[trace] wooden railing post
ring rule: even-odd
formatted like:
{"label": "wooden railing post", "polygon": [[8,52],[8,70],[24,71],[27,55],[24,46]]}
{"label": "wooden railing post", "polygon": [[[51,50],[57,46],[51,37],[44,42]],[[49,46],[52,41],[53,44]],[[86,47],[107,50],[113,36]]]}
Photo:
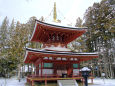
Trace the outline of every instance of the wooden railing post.
{"label": "wooden railing post", "polygon": [[34,80],[32,80],[32,86],[34,86]]}
{"label": "wooden railing post", "polygon": [[45,86],[47,86],[47,80],[45,80]]}

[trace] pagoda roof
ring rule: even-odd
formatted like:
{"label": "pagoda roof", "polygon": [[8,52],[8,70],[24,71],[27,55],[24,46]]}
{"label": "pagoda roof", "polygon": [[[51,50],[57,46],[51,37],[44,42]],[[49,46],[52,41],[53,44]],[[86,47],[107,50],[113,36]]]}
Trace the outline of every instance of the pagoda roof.
{"label": "pagoda roof", "polygon": [[56,58],[58,57],[71,58],[69,57],[73,58],[77,58],[81,60],[79,61],[85,61],[90,60],[94,58],[97,58],[98,57],[98,53],[82,53],[78,52],[80,53],[72,52],[58,52],[60,51],[56,52],[58,51],[52,51],[40,50],[28,48],[27,47],[26,51],[27,49],[25,58],[24,62],[27,63],[32,63],[36,61],[38,59],[44,57],[50,57],[55,58],[56,56]]}
{"label": "pagoda roof", "polygon": [[69,27],[61,26],[53,24],[51,24],[39,21],[40,20],[36,20],[36,22],[34,30],[32,36],[31,41],[38,42],[40,42],[44,44],[59,43],[63,44],[67,44],[83,34],[84,33],[86,32],[86,27],[82,28],[74,27]]}

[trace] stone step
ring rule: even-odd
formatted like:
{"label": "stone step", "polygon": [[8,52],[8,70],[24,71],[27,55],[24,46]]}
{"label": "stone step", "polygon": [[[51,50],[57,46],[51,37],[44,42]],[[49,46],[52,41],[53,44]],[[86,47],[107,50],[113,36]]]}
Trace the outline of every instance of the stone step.
{"label": "stone step", "polygon": [[77,80],[58,80],[57,83],[58,81],[58,86],[78,86],[77,82],[75,81]]}

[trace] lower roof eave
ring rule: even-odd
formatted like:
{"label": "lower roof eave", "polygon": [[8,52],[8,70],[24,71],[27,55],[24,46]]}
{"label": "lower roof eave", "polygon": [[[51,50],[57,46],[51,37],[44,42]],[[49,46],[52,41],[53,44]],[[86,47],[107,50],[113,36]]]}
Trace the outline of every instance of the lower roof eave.
{"label": "lower roof eave", "polygon": [[69,57],[81,59],[90,59],[97,58],[98,57],[98,53],[82,53],[68,52],[62,52],[50,51],[46,51],[34,49],[28,48],[27,47],[26,51],[27,49],[25,58],[24,62],[27,63],[32,63],[28,61],[39,59],[37,58],[44,57],[60,57],[69,58]]}

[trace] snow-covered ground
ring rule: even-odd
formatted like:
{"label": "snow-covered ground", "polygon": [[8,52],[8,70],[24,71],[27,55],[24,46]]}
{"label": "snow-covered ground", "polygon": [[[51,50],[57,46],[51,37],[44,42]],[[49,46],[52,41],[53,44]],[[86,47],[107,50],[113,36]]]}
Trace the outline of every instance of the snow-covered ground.
{"label": "snow-covered ground", "polygon": [[[0,78],[0,86],[25,86],[26,80],[27,79],[21,79],[20,83],[17,79],[17,77],[13,77],[9,79],[4,80],[6,79],[2,78]],[[94,80],[94,84],[92,85],[88,85],[91,86],[115,86],[115,79],[104,79],[104,80],[99,78],[95,78]],[[92,80],[88,80],[89,84],[91,81]],[[5,84],[5,82],[6,82],[6,83]]]}
{"label": "snow-covered ground", "polygon": [[[94,85],[88,85],[91,86],[115,86],[115,79],[105,79],[95,78],[94,81]],[[91,80],[88,80],[88,82],[91,82]]]}
{"label": "snow-covered ground", "polygon": [[19,80],[18,81],[17,77],[13,77],[8,79],[0,78],[0,86],[25,86],[26,81],[25,77],[24,79],[21,79],[20,83]]}

